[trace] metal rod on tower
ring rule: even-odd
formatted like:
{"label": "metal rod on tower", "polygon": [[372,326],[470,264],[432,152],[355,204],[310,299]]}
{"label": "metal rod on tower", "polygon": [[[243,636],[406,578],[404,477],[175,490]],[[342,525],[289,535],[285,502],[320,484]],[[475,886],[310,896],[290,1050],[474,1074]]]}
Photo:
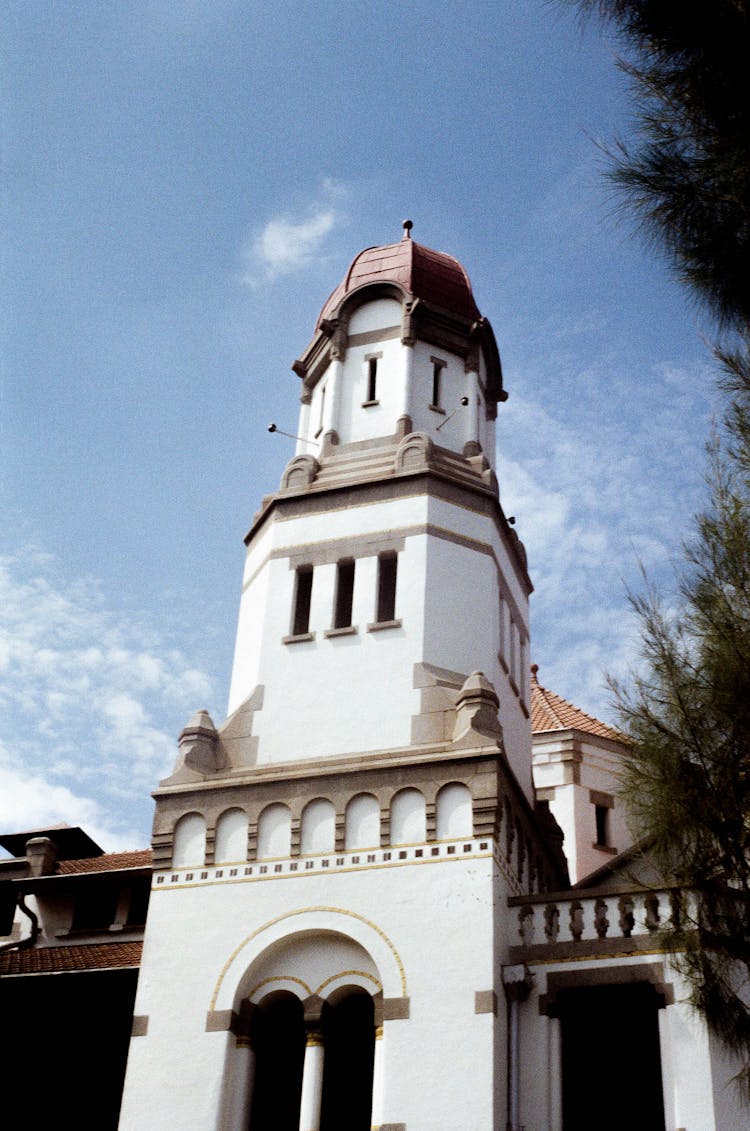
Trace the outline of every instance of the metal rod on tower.
{"label": "metal rod on tower", "polygon": [[[450,414],[437,426],[436,431],[438,431],[455,415],[458,410],[458,407]],[[469,398],[465,396],[460,399],[459,407],[464,407],[468,406],[469,402]]]}
{"label": "metal rod on tower", "polygon": [[319,446],[318,442],[280,429],[275,423],[271,422],[267,427],[268,433],[275,433],[300,441],[304,443],[311,444],[315,446]]}

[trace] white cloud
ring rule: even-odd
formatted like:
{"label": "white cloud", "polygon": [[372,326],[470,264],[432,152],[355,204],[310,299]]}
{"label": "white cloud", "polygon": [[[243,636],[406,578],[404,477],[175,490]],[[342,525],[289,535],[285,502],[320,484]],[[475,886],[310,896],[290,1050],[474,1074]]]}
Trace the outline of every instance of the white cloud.
{"label": "white cloud", "polygon": [[680,559],[680,546],[703,494],[701,451],[711,407],[706,373],[688,373],[669,363],[656,364],[642,376],[637,415],[629,402],[631,387],[604,357],[577,370],[567,366],[558,385],[548,375],[561,370],[551,356],[558,343],[548,343],[550,355],[531,364],[515,383],[521,387],[503,408],[498,421],[499,483],[504,510],[517,516],[517,531],[527,547],[530,575],[536,590],[531,598],[533,659],[540,664],[540,682],[607,720],[613,716],[605,675],[624,676],[638,661],[638,626],[628,604],[627,589],[641,590],[640,562],[655,582],[668,591],[674,587],[673,559]]}
{"label": "white cloud", "polygon": [[325,239],[341,220],[340,203],[346,195],[345,185],[325,177],[315,200],[296,212],[285,212],[268,220],[265,225],[254,233],[244,254],[246,270],[242,281],[255,287],[262,279],[269,280],[301,270],[320,255]]}
{"label": "white cloud", "polygon": [[[135,615],[107,607],[95,579],[71,581],[61,576],[58,563],[48,556],[27,549],[0,559],[0,709],[4,721],[0,762],[0,827],[12,831],[55,820],[93,824],[107,835],[107,845],[118,842],[148,814],[143,800],[174,763],[178,730],[196,708],[205,706],[213,693],[209,677],[191,664],[174,643]],[[143,826],[137,840],[146,839]]]}

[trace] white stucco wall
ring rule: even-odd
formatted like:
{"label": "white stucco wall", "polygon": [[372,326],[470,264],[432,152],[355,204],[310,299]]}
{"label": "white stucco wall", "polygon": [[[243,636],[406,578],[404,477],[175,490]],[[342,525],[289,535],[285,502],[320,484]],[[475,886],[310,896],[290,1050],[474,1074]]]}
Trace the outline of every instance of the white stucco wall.
{"label": "white stucco wall", "polygon": [[[279,522],[273,515],[263,530],[260,549],[251,546],[246,577],[250,579],[242,595],[229,713],[233,712],[258,684],[263,684],[263,705],[253,719],[260,763],[316,758],[410,745],[413,718],[420,710],[420,695],[414,686],[414,664],[425,663],[466,674],[482,669],[497,690],[508,756],[523,788],[530,794],[528,707],[499,662],[499,575],[522,631],[527,633],[525,593],[492,520],[479,512],[421,494],[408,498],[331,510],[324,516],[306,515]],[[355,545],[355,572],[351,635],[325,636],[333,624],[336,559],[314,565],[310,625],[314,640],[283,644],[290,631],[295,582],[294,564],[307,558],[313,564],[337,538]],[[398,555],[396,616],[401,625],[378,632],[367,631],[376,616],[377,556],[368,546],[383,538],[405,539]]]}
{"label": "white stucco wall", "polygon": [[[167,1111],[169,1124],[185,1131],[233,1131],[223,1120],[225,1082],[234,1052],[234,1040],[225,1032],[205,1032],[207,1012],[232,1008],[265,977],[287,974],[293,981],[276,983],[306,997],[306,988],[326,994],[317,981],[345,985],[347,969],[361,972],[357,984],[368,986],[368,978],[376,977],[386,999],[409,997],[408,1018],[384,1022],[385,1075],[381,1122],[405,1122],[410,1131],[465,1131],[469,1127],[488,1131],[504,1125],[495,1061],[505,1011],[476,1013],[475,991],[493,991],[498,971],[494,909],[507,893],[490,856],[475,845],[470,857],[414,862],[405,865],[242,882],[215,882],[154,889],[135,1013],[149,1018],[147,1035],[132,1038],[120,1131],[162,1131]],[[310,940],[320,931],[333,931],[341,940],[342,982],[329,969],[332,954],[295,948],[294,938]],[[279,968],[279,953],[288,955],[288,970]]]}

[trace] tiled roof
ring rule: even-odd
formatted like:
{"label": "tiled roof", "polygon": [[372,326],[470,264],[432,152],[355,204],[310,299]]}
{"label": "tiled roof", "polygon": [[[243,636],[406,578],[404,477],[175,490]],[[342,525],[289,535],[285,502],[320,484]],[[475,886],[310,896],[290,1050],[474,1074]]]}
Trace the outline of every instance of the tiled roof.
{"label": "tiled roof", "polygon": [[95,857],[73,860],[59,861],[57,874],[73,874],[98,872],[132,868],[151,867],[153,860],[153,855],[151,849],[145,849],[124,852],[103,854]]}
{"label": "tiled roof", "polygon": [[565,699],[543,687],[539,682],[537,677],[538,665],[532,665],[532,709],[531,713],[532,733],[538,733],[574,729],[596,736],[620,742],[624,741],[623,735],[599,720],[583,711]]}
{"label": "tiled roof", "polygon": [[450,255],[427,248],[405,237],[397,243],[380,247],[367,248],[358,254],[352,262],[346,276],[325,303],[318,320],[318,327],[322,320],[333,316],[343,299],[349,292],[365,285],[383,282],[399,283],[407,292],[461,316],[474,321],[481,317],[474,299],[469,278],[461,263]]}
{"label": "tiled roof", "polygon": [[49,947],[33,947],[23,950],[14,949],[0,954],[0,976],[72,972],[113,969],[131,968],[140,966],[142,941],[128,941],[96,944]]}

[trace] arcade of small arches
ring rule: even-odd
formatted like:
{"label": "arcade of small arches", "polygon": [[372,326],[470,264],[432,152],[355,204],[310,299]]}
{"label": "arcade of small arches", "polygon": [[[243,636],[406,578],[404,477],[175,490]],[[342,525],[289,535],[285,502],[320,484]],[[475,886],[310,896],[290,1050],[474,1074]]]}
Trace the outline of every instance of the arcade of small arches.
{"label": "arcade of small arches", "polygon": [[470,788],[459,782],[445,784],[439,791],[428,821],[428,808],[424,794],[414,787],[396,791],[383,813],[379,798],[370,793],[360,793],[348,800],[340,820],[333,802],[326,798],[315,798],[307,803],[295,822],[290,806],[275,801],[262,808],[251,828],[247,812],[238,806],[220,813],[213,830],[213,861],[207,861],[207,822],[202,814],[195,812],[183,815],[176,823],[173,834],[172,867],[196,867],[207,863],[233,863],[250,859],[263,860],[283,858],[292,855],[313,855],[379,847],[383,844],[400,845],[473,837],[473,803]]}
{"label": "arcade of small arches", "polygon": [[250,816],[244,808],[237,806],[224,809],[211,824],[201,812],[191,812],[181,815],[173,827],[170,850],[162,843],[163,867],[188,868],[271,860],[471,839],[492,836],[514,874],[519,890],[542,892],[555,885],[536,836],[509,797],[488,807],[484,798],[477,800],[467,784],[450,781],[437,790],[434,799],[428,800],[420,789],[409,787],[398,790],[388,797],[363,791],[352,796],[341,809],[324,796],[311,799],[299,811],[282,802],[270,802]]}

